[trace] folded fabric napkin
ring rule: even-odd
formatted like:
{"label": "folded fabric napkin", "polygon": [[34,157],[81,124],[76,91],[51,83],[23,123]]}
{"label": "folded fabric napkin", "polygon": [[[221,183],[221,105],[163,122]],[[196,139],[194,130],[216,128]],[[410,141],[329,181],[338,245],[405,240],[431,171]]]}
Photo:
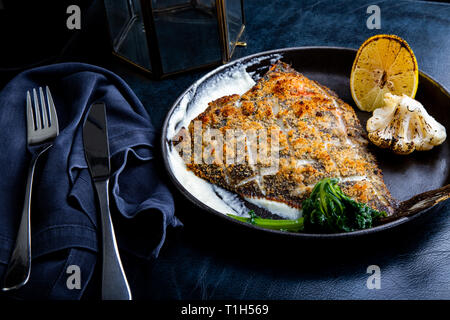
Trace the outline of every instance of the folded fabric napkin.
{"label": "folded fabric napkin", "polygon": [[[111,160],[110,199],[111,213],[121,254],[130,254],[145,259],[156,257],[164,241],[167,227],[182,225],[174,215],[174,203],[171,194],[158,175],[154,156],[158,151],[156,136],[147,111],[124,81],[109,71],[95,66],[78,63],[63,63],[33,69],[20,74],[4,87],[0,95],[0,282],[3,279],[16,237],[23,205],[28,166],[30,159],[26,142],[26,91],[39,86],[49,86],[55,103],[59,121],[60,133],[50,150],[39,160],[34,182],[31,214],[32,246],[32,268],[30,280],[26,286],[9,294],[21,298],[79,299],[92,278],[96,264],[101,264],[100,228],[95,193],[85,158],[82,137],[82,127],[88,110],[93,102],[102,101],[106,104]],[[80,289],[66,285],[72,269],[67,270],[70,265],[78,266],[81,274]]]}

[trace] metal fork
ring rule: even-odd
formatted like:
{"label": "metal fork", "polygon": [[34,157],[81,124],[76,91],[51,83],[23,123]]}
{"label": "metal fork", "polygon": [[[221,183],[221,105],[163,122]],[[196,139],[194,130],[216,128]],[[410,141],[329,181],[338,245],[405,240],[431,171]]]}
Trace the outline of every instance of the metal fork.
{"label": "metal fork", "polygon": [[[25,197],[20,224],[14,248],[6,273],[2,290],[5,291],[19,288],[26,284],[29,278],[31,269],[31,243],[30,220],[30,209],[33,177],[36,164],[39,157],[52,146],[54,140],[59,133],[58,121],[54,103],[49,88],[45,86],[46,95],[45,96],[42,87],[32,89],[32,93],[27,91],[26,99],[27,135],[27,141],[28,149],[31,154],[31,160],[29,166]],[[33,102],[31,96],[33,94]]]}

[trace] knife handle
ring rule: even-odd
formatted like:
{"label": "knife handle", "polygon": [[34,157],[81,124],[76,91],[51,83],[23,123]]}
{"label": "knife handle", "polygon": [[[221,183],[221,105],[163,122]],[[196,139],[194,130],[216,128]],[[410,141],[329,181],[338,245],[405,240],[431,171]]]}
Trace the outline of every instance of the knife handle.
{"label": "knife handle", "polygon": [[109,205],[108,187],[109,181],[107,180],[97,181],[94,182],[99,201],[102,233],[102,247],[103,251],[102,256],[102,300],[132,300],[131,293],[124,270],[123,269],[116,241],[112,222],[110,214]]}

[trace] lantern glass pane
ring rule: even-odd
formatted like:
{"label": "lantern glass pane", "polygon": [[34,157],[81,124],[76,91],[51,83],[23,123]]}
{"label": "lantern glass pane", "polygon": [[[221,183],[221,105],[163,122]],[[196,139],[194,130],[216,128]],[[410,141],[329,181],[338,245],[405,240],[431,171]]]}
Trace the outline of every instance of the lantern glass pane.
{"label": "lantern glass pane", "polygon": [[181,71],[201,66],[219,62],[222,58],[215,0],[198,0],[194,1],[188,0],[153,0],[152,3],[155,26],[161,58],[163,73],[169,73]]}
{"label": "lantern glass pane", "polygon": [[241,0],[225,0],[225,4],[227,21],[227,27],[229,40],[230,52],[232,52],[240,35],[241,30],[243,23],[242,9],[241,4]]}
{"label": "lantern glass pane", "polygon": [[151,65],[147,40],[144,25],[142,19],[142,13],[139,0],[105,0],[104,2],[109,25],[110,33],[112,40],[113,51],[120,56],[147,70],[151,71]]}

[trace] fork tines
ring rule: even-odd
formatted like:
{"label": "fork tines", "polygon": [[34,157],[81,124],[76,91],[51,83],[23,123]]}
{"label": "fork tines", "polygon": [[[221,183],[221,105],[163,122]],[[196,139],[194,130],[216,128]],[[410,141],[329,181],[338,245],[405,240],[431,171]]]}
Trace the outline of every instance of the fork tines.
{"label": "fork tines", "polygon": [[43,142],[41,138],[50,136],[53,137],[58,134],[58,124],[55,106],[48,86],[45,86],[45,95],[42,87],[37,88],[27,91],[27,125],[28,139],[29,143],[38,143]]}

